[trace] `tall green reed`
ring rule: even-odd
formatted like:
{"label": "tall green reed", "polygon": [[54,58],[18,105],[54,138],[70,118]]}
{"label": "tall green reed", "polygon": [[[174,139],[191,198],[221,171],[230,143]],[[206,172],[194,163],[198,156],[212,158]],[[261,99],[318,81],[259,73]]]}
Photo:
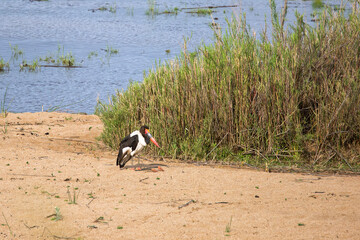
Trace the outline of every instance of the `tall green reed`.
{"label": "tall green reed", "polygon": [[269,40],[266,27],[259,39],[251,31],[247,25],[245,15],[230,20],[226,31],[220,32],[214,28],[216,40],[212,45],[199,47],[196,52],[187,52],[185,40],[183,53],[174,60],[159,64],[145,76],[143,83],[131,83],[126,91],[119,91],[109,99],[109,103],[99,102],[96,109],[105,126],[101,139],[112,148],[117,148],[121,138],[146,122],[163,147],[157,153],[179,158],[231,160],[244,159],[245,154],[254,154],[260,156],[263,162],[273,161],[277,163],[294,165],[318,162],[327,159],[329,145],[343,152],[360,143],[360,83],[360,17],[356,8],[346,17],[343,11],[334,12],[327,7],[321,14],[315,27],[309,26],[300,14],[296,12],[296,22],[285,29],[284,24],[287,11],[286,0],[282,11],[278,14],[274,1],[270,0],[272,15],[272,34]]}

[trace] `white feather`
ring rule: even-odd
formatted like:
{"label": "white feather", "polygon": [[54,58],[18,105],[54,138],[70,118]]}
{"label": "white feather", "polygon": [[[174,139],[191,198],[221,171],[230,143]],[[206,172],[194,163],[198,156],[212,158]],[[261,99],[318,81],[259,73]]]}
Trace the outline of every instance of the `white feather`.
{"label": "white feather", "polygon": [[130,147],[126,147],[122,149],[123,158],[122,162],[127,162],[130,157],[132,157],[131,153],[131,149]]}
{"label": "white feather", "polygon": [[135,135],[139,136],[138,137],[139,143],[137,145],[136,149],[130,153],[132,157],[133,156],[134,156],[139,152],[147,145],[145,141],[145,139],[139,131],[135,131],[131,133],[130,136],[131,137]]}

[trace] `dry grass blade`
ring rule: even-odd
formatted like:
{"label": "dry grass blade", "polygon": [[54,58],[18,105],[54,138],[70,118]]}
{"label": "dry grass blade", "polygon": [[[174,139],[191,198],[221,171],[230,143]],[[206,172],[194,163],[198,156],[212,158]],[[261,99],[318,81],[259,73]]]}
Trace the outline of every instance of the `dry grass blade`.
{"label": "dry grass blade", "polygon": [[12,231],[8,222],[3,212],[2,213],[3,217],[6,223],[6,227],[7,226],[9,230],[11,235],[13,236],[11,237],[15,237],[15,236]]}

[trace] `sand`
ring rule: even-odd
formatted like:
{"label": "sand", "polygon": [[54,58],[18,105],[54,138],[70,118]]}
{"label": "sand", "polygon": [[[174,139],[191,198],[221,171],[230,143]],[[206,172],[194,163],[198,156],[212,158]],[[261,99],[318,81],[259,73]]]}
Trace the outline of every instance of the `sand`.
{"label": "sand", "polygon": [[[233,168],[228,166],[198,166],[173,160],[163,160],[153,159],[143,153],[141,162],[150,170],[136,171],[131,169],[132,164],[137,164],[138,159],[127,164],[128,168],[122,171],[114,164],[117,153],[105,147],[96,138],[100,135],[103,125],[97,116],[60,113],[11,113],[5,118],[0,116],[0,239],[360,239],[360,176],[300,174],[301,173],[271,173],[246,169]],[[159,171],[151,171],[152,167]]]}

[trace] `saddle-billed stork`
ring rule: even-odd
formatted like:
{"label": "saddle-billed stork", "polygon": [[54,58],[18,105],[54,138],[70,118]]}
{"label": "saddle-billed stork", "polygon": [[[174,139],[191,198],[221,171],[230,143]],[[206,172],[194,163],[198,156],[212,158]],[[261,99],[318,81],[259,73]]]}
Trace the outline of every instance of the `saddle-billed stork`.
{"label": "saddle-billed stork", "polygon": [[145,125],[140,128],[140,131],[135,131],[131,133],[131,134],[127,136],[121,141],[118,155],[116,165],[119,165],[120,168],[123,168],[128,161],[134,156],[137,154],[151,141],[158,147],[160,148],[160,147],[152,135],[150,134],[148,126]]}

